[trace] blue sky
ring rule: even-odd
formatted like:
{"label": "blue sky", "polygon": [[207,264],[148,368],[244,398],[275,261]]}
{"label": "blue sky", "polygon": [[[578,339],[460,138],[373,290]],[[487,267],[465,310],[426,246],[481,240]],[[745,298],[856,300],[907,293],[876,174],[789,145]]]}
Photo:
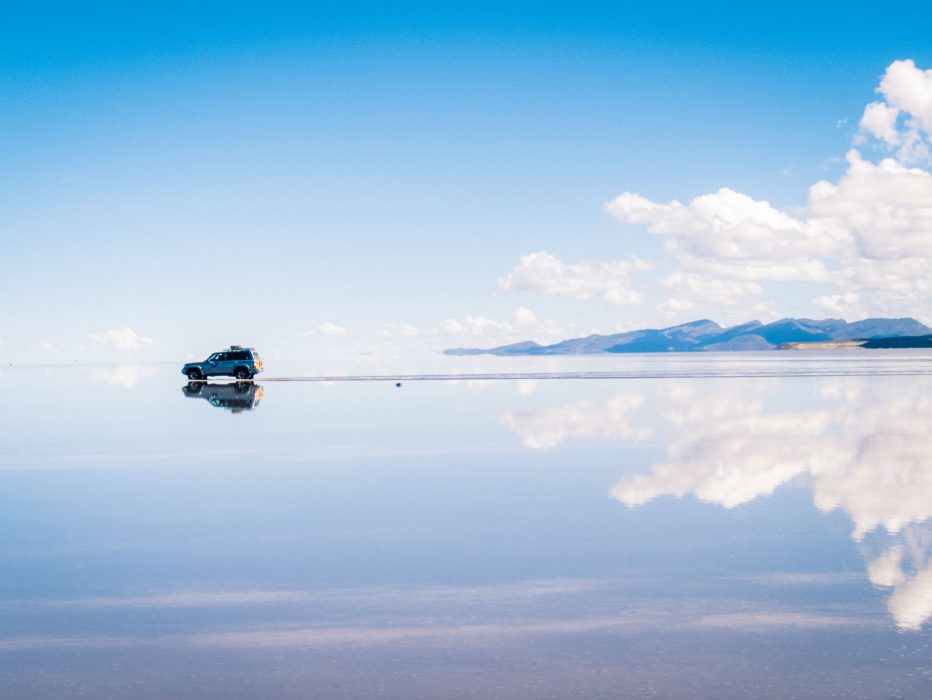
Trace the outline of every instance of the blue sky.
{"label": "blue sky", "polygon": [[[0,30],[0,228],[4,235],[0,267],[0,357],[8,362],[180,358],[242,340],[284,359],[424,353],[455,345],[487,345],[530,337],[541,340],[708,317],[725,322],[785,316],[913,315],[932,323],[931,292],[920,282],[932,264],[932,202],[927,184],[926,78],[932,87],[929,5],[902,3],[884,16],[868,5],[812,2],[748,8],[742,3],[462,5],[163,3],[149,8],[112,4],[41,3],[5,8]],[[839,190],[813,200],[809,188],[823,179]],[[868,121],[864,108],[875,101],[883,106]]]}

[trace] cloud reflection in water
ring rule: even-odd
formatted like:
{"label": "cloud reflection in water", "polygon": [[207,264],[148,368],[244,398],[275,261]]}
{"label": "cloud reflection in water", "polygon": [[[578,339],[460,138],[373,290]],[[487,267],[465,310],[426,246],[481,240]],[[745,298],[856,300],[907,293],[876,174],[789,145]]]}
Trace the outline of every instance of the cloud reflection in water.
{"label": "cloud reflection in water", "polygon": [[502,415],[501,424],[509,428],[521,437],[525,446],[534,449],[548,449],[556,446],[568,438],[597,439],[603,440],[618,439],[637,442],[650,436],[650,430],[632,425],[631,416],[644,402],[643,394],[621,394],[607,400],[598,402],[585,400],[559,407],[519,412],[508,412]]}
{"label": "cloud reflection in water", "polygon": [[[670,380],[656,392],[660,415],[648,414],[642,394],[622,394],[603,402],[584,401],[533,411],[503,414],[501,423],[514,431],[530,449],[552,449],[569,437],[637,442],[655,432],[670,435],[666,458],[653,465],[649,473],[623,477],[611,490],[612,497],[634,509],[662,496],[691,496],[730,509],[769,495],[791,481],[808,484],[815,506],[825,513],[841,508],[852,521],[852,537],[867,554],[869,579],[874,585],[894,589],[888,601],[889,612],[900,629],[917,629],[932,617],[932,435],[932,401],[928,380],[886,381],[868,377],[830,378],[804,387],[813,393],[796,402],[787,399],[801,388],[776,379],[759,382],[716,382],[712,391],[707,383]],[[872,532],[885,541],[875,553],[863,541]]]}
{"label": "cloud reflection in water", "polygon": [[110,367],[105,367],[97,370],[93,373],[94,378],[105,382],[110,385],[128,388],[134,387],[141,379],[147,378],[152,376],[154,372],[154,367],[146,365],[123,364]]}

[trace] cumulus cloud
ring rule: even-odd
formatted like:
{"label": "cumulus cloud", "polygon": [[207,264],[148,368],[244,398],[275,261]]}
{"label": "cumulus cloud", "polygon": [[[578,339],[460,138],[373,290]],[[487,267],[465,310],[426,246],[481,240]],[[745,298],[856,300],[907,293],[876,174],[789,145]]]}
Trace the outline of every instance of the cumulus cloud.
{"label": "cumulus cloud", "polygon": [[392,337],[396,336],[409,337],[417,336],[419,332],[417,327],[411,324],[383,324],[381,328],[377,331],[377,335],[385,337]]}
{"label": "cumulus cloud", "polygon": [[461,320],[452,318],[444,321],[440,326],[441,334],[455,336],[467,335],[477,338],[492,338],[506,336],[513,332],[514,326],[506,321],[499,321],[481,316],[467,316]]}
{"label": "cumulus cloud", "polygon": [[498,280],[498,288],[503,291],[520,290],[546,293],[584,300],[597,298],[616,305],[630,305],[643,303],[643,296],[631,289],[629,278],[631,272],[647,270],[651,267],[647,262],[636,257],[614,261],[589,261],[567,264],[548,252],[541,251],[522,256],[513,271]]}
{"label": "cumulus cloud", "polygon": [[129,327],[122,328],[106,330],[102,334],[90,336],[94,341],[102,345],[121,351],[132,351],[139,350],[152,345],[154,341],[150,338],[142,336]]}
{"label": "cumulus cloud", "polygon": [[920,127],[927,133],[932,133],[932,70],[920,70],[912,60],[899,60],[893,62],[886,70],[878,90],[891,105],[909,114],[918,121]]}
{"label": "cumulus cloud", "polygon": [[867,104],[860,122],[861,133],[875,137],[885,147],[895,153],[897,159],[905,163],[930,162],[930,136],[932,132],[932,70],[920,70],[912,60],[896,60],[888,66],[877,90],[884,100]]}
{"label": "cumulus cloud", "polygon": [[[880,99],[867,104],[860,121],[859,143],[873,141],[892,155],[873,163],[856,150],[847,153],[847,167],[838,180],[813,183],[803,206],[787,210],[727,186],[687,201],[656,202],[629,190],[605,204],[606,211],[623,224],[643,227],[651,234],[663,239],[666,256],[656,266],[671,269],[655,288],[658,317],[665,318],[696,312],[752,316],[778,314],[778,295],[788,283],[811,294],[812,314],[828,312],[850,318],[911,314],[932,323],[932,174],[928,170],[932,124],[932,70],[920,70],[911,59],[891,62],[877,88]],[[651,266],[638,258],[568,264],[542,250],[522,257],[514,269],[498,281],[500,290],[524,290],[623,304],[642,304],[643,294],[632,285],[631,274]]]}
{"label": "cumulus cloud", "polygon": [[441,329],[443,333],[454,335],[465,333],[465,328],[458,320],[450,318],[444,321],[441,325]]}
{"label": "cumulus cloud", "polygon": [[[662,287],[668,290],[669,296],[658,305],[659,317],[664,318],[674,318],[686,311],[703,310],[703,305],[717,305],[724,308],[735,307],[748,308],[749,300],[759,297],[763,294],[763,287],[757,282],[732,279],[694,272],[676,272],[665,277],[661,283]],[[758,310],[770,311],[763,302],[757,305]]]}
{"label": "cumulus cloud", "polygon": [[526,307],[521,307],[516,310],[515,317],[515,324],[519,327],[532,327],[538,324],[538,320],[536,314]]}
{"label": "cumulus cloud", "polygon": [[518,307],[510,317],[494,318],[478,314],[457,318],[448,318],[436,325],[419,327],[410,323],[384,323],[372,329],[357,329],[350,333],[347,329],[332,322],[326,322],[302,334],[306,337],[329,338],[341,341],[318,344],[320,351],[338,357],[344,357],[349,346],[356,357],[372,357],[398,359],[422,355],[431,356],[453,345],[480,346],[502,345],[520,341],[555,342],[576,332],[573,324],[561,324],[554,320],[540,317],[527,307]]}
{"label": "cumulus cloud", "polygon": [[[645,225],[651,233],[672,237],[678,246],[701,258],[737,262],[751,269],[762,261],[793,261],[832,252],[838,235],[818,221],[800,220],[780,211],[767,202],[755,200],[746,195],[724,187],[717,192],[697,197],[686,205],[676,201],[665,204],[654,203],[639,195],[627,191],[606,205],[607,210],[621,222]],[[770,276],[764,271],[761,276]]]}
{"label": "cumulus cloud", "polygon": [[897,146],[900,142],[900,135],[896,125],[900,110],[889,106],[882,102],[875,102],[867,105],[860,121],[861,129],[884,142],[888,146]]}
{"label": "cumulus cloud", "polygon": [[462,319],[446,319],[435,334],[455,337],[460,336],[468,336],[479,339],[490,339],[499,340],[503,342],[532,339],[551,342],[564,337],[573,330],[573,326],[559,323],[551,319],[539,319],[533,311],[525,307],[518,307],[512,319],[498,320],[480,316],[467,316]]}
{"label": "cumulus cloud", "polygon": [[858,151],[852,150],[848,155],[848,170],[836,185],[825,181],[814,184],[810,191],[810,211],[814,221],[829,222],[836,228],[845,232],[852,248],[837,251],[872,260],[932,257],[932,175],[923,169],[906,167],[892,159],[885,159],[877,164],[864,160]]}
{"label": "cumulus cloud", "polygon": [[307,336],[320,335],[330,337],[342,337],[346,336],[348,332],[346,328],[330,322],[325,322],[318,325],[314,331],[307,331],[302,335]]}
{"label": "cumulus cloud", "polygon": [[637,194],[626,192],[606,204],[607,211],[622,223],[645,225],[648,231],[665,239],[665,247],[677,269],[660,281],[667,294],[658,306],[661,317],[672,316],[695,309],[739,307],[744,313],[766,311],[773,305],[766,297],[763,284],[769,282],[830,283],[834,277],[827,260],[849,247],[850,233],[832,220],[792,216],[765,202],[727,188],[722,188],[718,192],[698,197],[685,204],[675,200],[668,203],[655,203]]}
{"label": "cumulus cloud", "polygon": [[767,203],[727,189],[683,203],[658,204],[627,192],[606,205],[609,212],[624,223],[646,225],[650,233],[665,237],[667,250],[679,268],[661,282],[669,292],[667,304],[674,312],[705,306],[740,306],[745,309],[774,307],[764,285],[775,282],[805,282],[825,285],[831,290],[814,298],[812,302],[834,313],[850,317],[912,313],[929,320],[928,309],[932,299],[932,174],[920,168],[906,166],[890,157],[874,164],[854,149],[847,154],[848,168],[838,182],[819,181],[810,188],[808,205],[799,216],[780,211]]}

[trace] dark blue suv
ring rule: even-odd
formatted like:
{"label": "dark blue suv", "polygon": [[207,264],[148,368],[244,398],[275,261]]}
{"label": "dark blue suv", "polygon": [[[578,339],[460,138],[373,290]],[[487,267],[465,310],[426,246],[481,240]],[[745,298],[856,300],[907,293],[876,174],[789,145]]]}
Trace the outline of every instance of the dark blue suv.
{"label": "dark blue suv", "polygon": [[181,371],[190,380],[199,380],[214,376],[231,376],[241,380],[251,379],[258,373],[262,371],[263,366],[258,354],[255,349],[234,345],[226,350],[214,353],[204,361],[185,364]]}

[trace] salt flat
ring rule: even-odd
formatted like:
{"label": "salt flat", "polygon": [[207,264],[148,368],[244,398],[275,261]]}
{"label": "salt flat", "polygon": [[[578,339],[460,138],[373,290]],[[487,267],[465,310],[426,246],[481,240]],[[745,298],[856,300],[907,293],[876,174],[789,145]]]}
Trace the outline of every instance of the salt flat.
{"label": "salt flat", "polygon": [[[302,366],[280,366],[252,386],[188,396],[175,366],[13,367],[0,377],[0,417],[6,427],[0,463],[0,640],[0,692],[5,697],[105,696],[164,697],[195,677],[199,697],[305,698],[310,687],[321,697],[580,697],[659,695],[683,697],[888,695],[919,698],[932,692],[924,667],[932,599],[932,473],[930,352],[810,355],[619,358],[603,364],[501,366],[451,364],[414,372],[306,379]],[[401,389],[380,380],[402,378]]]}

